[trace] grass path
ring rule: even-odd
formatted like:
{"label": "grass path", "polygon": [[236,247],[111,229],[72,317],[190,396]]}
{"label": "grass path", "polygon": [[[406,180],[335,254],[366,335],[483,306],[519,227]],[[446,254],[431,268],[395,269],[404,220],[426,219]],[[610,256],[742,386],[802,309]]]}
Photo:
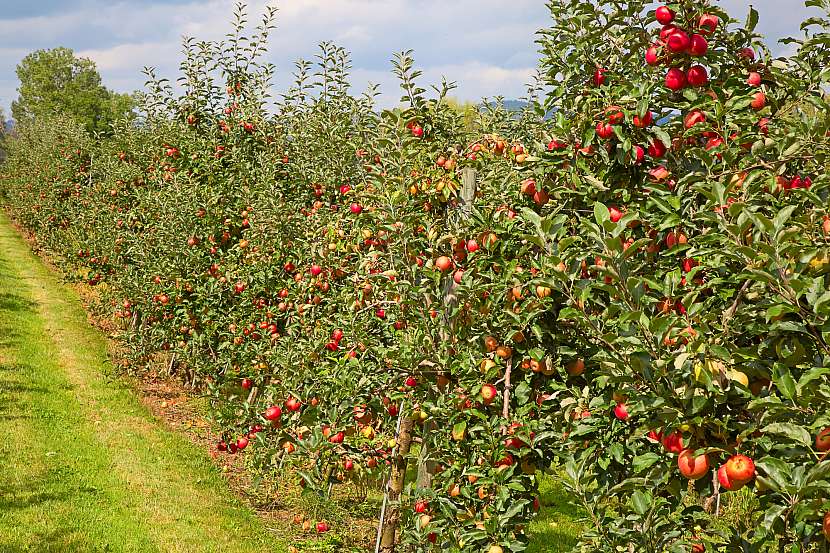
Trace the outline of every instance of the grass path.
{"label": "grass path", "polygon": [[3,553],[32,552],[280,552],[288,549],[263,527],[263,522],[235,498],[205,452],[156,422],[127,386],[110,376],[104,336],[90,326],[78,298],[32,254],[24,240],[12,229],[6,216],[0,214],[0,437],[0,549]]}

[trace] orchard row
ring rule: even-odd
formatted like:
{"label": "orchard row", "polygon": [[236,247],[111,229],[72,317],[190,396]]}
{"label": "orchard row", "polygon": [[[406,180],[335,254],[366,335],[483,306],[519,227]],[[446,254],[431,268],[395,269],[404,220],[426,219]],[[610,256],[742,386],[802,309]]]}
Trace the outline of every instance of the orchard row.
{"label": "orchard row", "polygon": [[[171,366],[210,396],[213,417],[223,430],[221,454],[250,456],[261,467],[280,471],[320,498],[347,480],[382,480],[386,495],[380,550],[521,551],[527,546],[526,526],[538,510],[538,472],[554,469],[590,519],[582,542],[597,551],[734,551],[782,542],[816,550],[829,538],[830,361],[830,224],[826,167],[830,113],[824,92],[828,54],[818,38],[800,43],[793,57],[774,60],[753,31],[757,12],[741,27],[707,0],[682,0],[652,10],[644,0],[630,0],[624,13],[574,0],[554,0],[551,26],[539,32],[542,81],[530,89],[529,108],[518,114],[488,103],[471,115],[450,107],[447,84],[428,97],[408,52],[392,62],[404,93],[401,108],[378,111],[372,94],[349,95],[346,52],[324,43],[318,68],[300,62],[296,82],[272,111],[264,105],[271,66],[238,54],[265,41],[270,19],[248,40],[239,26],[227,46],[189,47],[182,94],[151,78],[141,125],[123,124],[110,139],[93,139],[68,120],[34,121],[9,142],[1,187],[12,213],[75,275],[100,289],[103,309],[119,319],[137,371],[165,351]],[[719,524],[718,506],[739,492],[749,499],[741,524]],[[418,465],[418,481],[407,481],[407,466]]]}

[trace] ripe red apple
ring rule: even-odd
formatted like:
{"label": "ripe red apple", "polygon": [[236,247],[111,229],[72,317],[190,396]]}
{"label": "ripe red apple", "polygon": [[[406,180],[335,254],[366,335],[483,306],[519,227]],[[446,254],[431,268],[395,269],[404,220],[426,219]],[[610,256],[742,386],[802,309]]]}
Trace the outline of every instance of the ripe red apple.
{"label": "ripe red apple", "polygon": [[698,124],[704,123],[706,121],[706,117],[702,111],[695,109],[687,114],[684,118],[684,126],[687,130]]}
{"label": "ripe red apple", "polygon": [[815,446],[817,451],[821,452],[825,452],[830,451],[830,427],[828,427],[818,433],[815,440]]}
{"label": "ripe red apple", "polygon": [[425,500],[419,500],[415,502],[414,511],[419,514],[422,514],[427,512],[429,505],[427,501]]}
{"label": "ripe red apple", "polygon": [[653,158],[657,159],[661,158],[665,155],[667,150],[666,147],[660,139],[654,139],[649,143],[648,150],[648,154]]}
{"label": "ripe red apple", "polygon": [[265,410],[264,417],[266,420],[273,421],[277,420],[281,417],[282,411],[279,406],[272,406]]}
{"label": "ripe red apple", "polygon": [[742,482],[735,481],[730,478],[727,472],[726,464],[723,464],[718,470],[717,474],[719,482],[722,487],[728,491],[736,491],[744,487],[746,483]]}
{"label": "ripe red apple", "polygon": [[668,36],[667,42],[667,46],[670,51],[674,53],[681,53],[686,51],[690,45],[690,37],[685,31],[678,29]]}
{"label": "ripe red apple", "polygon": [[521,184],[521,190],[522,194],[529,196],[533,196],[536,191],[536,181],[533,179],[525,179]]}
{"label": "ripe red apple", "polygon": [[353,470],[354,466],[354,462],[350,459],[346,459],[344,462],[343,466],[344,470],[348,472]]}
{"label": "ripe red apple", "polygon": [[705,86],[708,82],[708,73],[705,67],[696,64],[688,69],[686,76],[688,84],[693,87],[700,87]]}
{"label": "ripe red apple", "polygon": [[726,469],[726,473],[730,481],[745,483],[749,481],[754,477],[755,471],[755,465],[751,458],[744,455],[734,455],[728,459],[725,465]]}
{"label": "ripe red apple", "polygon": [[706,475],[709,469],[709,463],[708,456],[704,454],[695,457],[694,450],[690,449],[685,449],[678,455],[678,467],[682,475],[687,478],[693,480],[699,479]]}
{"label": "ripe red apple", "polygon": [[605,74],[606,70],[602,68],[597,68],[594,72],[592,77],[592,81],[594,85],[598,87],[606,83],[606,78]]}
{"label": "ripe red apple", "polygon": [[630,416],[624,403],[619,403],[613,408],[613,413],[616,418],[623,421],[627,420]]}
{"label": "ripe red apple", "polygon": [[452,260],[447,256],[441,256],[436,259],[435,265],[441,272],[445,272],[452,268],[453,264]]}
{"label": "ripe red apple", "polygon": [[610,206],[609,209],[610,219],[613,223],[617,223],[623,216],[623,212],[619,208],[615,206]]}
{"label": "ripe red apple", "polygon": [[756,87],[760,86],[762,82],[762,78],[760,74],[756,72],[749,72],[747,79],[747,84],[751,86]]}
{"label": "ripe red apple", "polygon": [[361,213],[363,209],[361,205],[356,203],[352,203],[350,206],[350,211],[354,214],[359,214]]}
{"label": "ripe red apple", "polygon": [[660,60],[660,55],[659,46],[655,45],[651,45],[646,51],[645,59],[647,64],[651,66],[659,65]]}
{"label": "ripe red apple", "polygon": [[236,447],[240,450],[241,450],[245,449],[248,445],[249,444],[249,440],[247,436],[243,436],[238,439],[236,443]]}
{"label": "ripe red apple", "polygon": [[756,56],[753,49],[745,47],[740,49],[738,53],[738,57],[746,60],[752,62],[754,61]]}
{"label": "ripe red apple", "polygon": [[453,279],[456,284],[461,284],[462,278],[463,280],[464,271],[462,270],[456,270],[453,275]]}
{"label": "ripe red apple", "polygon": [[708,50],[708,42],[705,37],[699,34],[693,34],[690,38],[690,44],[688,49],[688,53],[693,56],[702,56],[706,54]]}
{"label": "ripe red apple", "polygon": [[343,443],[345,436],[345,435],[343,431],[339,431],[329,437],[329,441],[330,443],[339,444]]}
{"label": "ripe red apple", "polygon": [[334,342],[339,343],[341,343],[340,342],[344,336],[344,332],[340,329],[335,329],[332,333],[331,337]]}
{"label": "ripe red apple", "polygon": [[329,527],[327,523],[323,521],[316,523],[316,529],[317,533],[324,533],[329,531]]}
{"label": "ripe red apple", "polygon": [[681,432],[678,431],[673,433],[666,436],[663,436],[661,442],[668,452],[673,453],[678,453],[682,452],[684,448],[682,436]]}
{"label": "ripe red apple", "polygon": [[300,401],[297,398],[291,397],[285,403],[286,407],[289,411],[296,412],[300,410],[302,405]]}
{"label": "ripe red apple", "polygon": [[310,270],[310,274],[315,277],[319,276],[322,272],[322,267],[316,264],[311,266]]}
{"label": "ripe red apple", "polygon": [[246,390],[250,390],[252,388],[253,384],[252,380],[247,378],[244,378],[241,383],[241,387]]}
{"label": "ripe red apple", "polygon": [[489,405],[494,401],[497,395],[497,390],[495,386],[491,384],[484,384],[481,389],[480,395],[485,405]]}
{"label": "ripe red apple", "polygon": [[408,387],[414,387],[417,385],[417,381],[414,376],[409,376],[405,381],[405,385]]}
{"label": "ripe red apple", "polygon": [[479,250],[479,246],[476,240],[472,239],[471,239],[466,242],[466,248],[469,253],[473,253]]}
{"label": "ripe red apple", "polygon": [[609,124],[602,122],[598,122],[596,126],[596,133],[599,137],[603,139],[607,139],[611,138],[614,134],[613,126]]}
{"label": "ripe red apple", "polygon": [[658,22],[663,25],[667,25],[673,21],[675,16],[674,11],[669,8],[665,6],[661,6],[656,9],[655,13],[655,17]]}
{"label": "ripe red apple", "polygon": [[635,115],[632,121],[633,125],[637,128],[645,128],[649,126],[653,123],[653,115],[650,111],[646,111],[645,115],[641,118],[639,115]]}
{"label": "ripe red apple", "polygon": [[687,84],[686,74],[682,69],[676,68],[670,68],[667,72],[665,79],[665,83],[666,87],[673,91],[678,91],[683,89]]}
{"label": "ripe red apple", "polygon": [[719,23],[719,19],[717,16],[710,14],[703,14],[699,19],[698,25],[701,31],[705,34],[711,34],[715,32]]}
{"label": "ripe red apple", "polygon": [[759,111],[765,107],[767,102],[766,95],[762,92],[756,92],[753,96],[752,101],[750,105],[754,110]]}
{"label": "ripe red apple", "polygon": [[636,164],[642,163],[645,157],[645,149],[639,145],[634,145],[634,160]]}
{"label": "ripe red apple", "polygon": [[424,132],[423,128],[418,125],[416,125],[412,127],[411,132],[414,137],[419,138],[423,137],[424,133]]}

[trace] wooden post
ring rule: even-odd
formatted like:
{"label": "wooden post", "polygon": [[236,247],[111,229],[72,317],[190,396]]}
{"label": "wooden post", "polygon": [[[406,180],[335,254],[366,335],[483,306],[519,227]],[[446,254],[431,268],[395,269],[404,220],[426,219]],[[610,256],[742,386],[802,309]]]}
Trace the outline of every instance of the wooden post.
{"label": "wooden post", "polygon": [[404,488],[408,455],[410,450],[412,439],[413,419],[409,416],[404,416],[397,439],[396,454],[393,458],[390,477],[386,492],[386,499],[388,503],[383,517],[379,543],[377,550],[381,553],[391,553],[395,551],[397,529],[399,524],[401,513],[400,497]]}

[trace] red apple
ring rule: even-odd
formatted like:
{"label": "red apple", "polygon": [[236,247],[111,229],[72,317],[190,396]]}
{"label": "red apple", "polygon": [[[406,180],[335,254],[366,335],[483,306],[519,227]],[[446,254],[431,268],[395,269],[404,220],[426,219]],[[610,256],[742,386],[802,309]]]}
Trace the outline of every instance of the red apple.
{"label": "red apple", "polygon": [[756,72],[749,72],[747,79],[747,84],[751,86],[756,87],[760,86],[762,82],[762,78],[760,74]]}
{"label": "red apple", "polygon": [[453,261],[447,256],[442,256],[437,258],[435,264],[436,268],[438,268],[441,272],[445,272],[449,270],[453,265]]}
{"label": "red apple", "polygon": [[696,64],[688,69],[686,76],[688,84],[693,87],[700,87],[705,86],[708,82],[708,73],[705,67]]}
{"label": "red apple", "polygon": [[728,459],[725,465],[727,475],[731,481],[745,483],[749,481],[754,477],[755,471],[755,465],[751,458],[744,455],[734,455]]}
{"label": "red apple", "polygon": [[273,421],[277,420],[281,417],[282,411],[279,406],[272,406],[265,410],[264,417],[266,420]]}
{"label": "red apple", "polygon": [[329,528],[328,524],[326,522],[322,521],[316,523],[316,529],[317,533],[323,533],[328,532]]}
{"label": "red apple", "polygon": [[702,111],[695,109],[687,114],[684,118],[684,127],[688,129],[698,124],[704,123],[706,121],[706,117]]}
{"label": "red apple", "polygon": [[755,52],[751,48],[745,47],[740,49],[738,53],[738,57],[746,60],[752,62],[755,60]]}
{"label": "red apple", "polygon": [[717,475],[719,482],[722,487],[728,491],[737,491],[745,486],[745,482],[741,482],[733,481],[729,476],[727,472],[727,468],[725,464],[718,469]]}
{"label": "red apple", "polygon": [[414,376],[409,376],[405,381],[405,385],[408,387],[414,387],[417,385],[417,381]]}
{"label": "red apple", "polygon": [[637,128],[645,128],[649,126],[653,123],[653,115],[650,111],[646,111],[645,115],[641,118],[639,115],[635,115],[632,121],[633,125]]}
{"label": "red apple", "polygon": [[688,50],[689,54],[696,57],[702,56],[706,54],[708,50],[708,42],[705,37],[699,34],[693,34],[690,38],[690,44]]}
{"label": "red apple", "polygon": [[815,446],[817,451],[821,452],[825,452],[830,451],[830,427],[828,427],[818,433],[815,440]]}
{"label": "red apple", "polygon": [[682,436],[681,432],[678,431],[663,437],[661,441],[666,450],[671,453],[678,453],[682,452],[684,448]]}
{"label": "red apple", "polygon": [[766,106],[767,102],[766,95],[762,92],[758,92],[753,95],[752,101],[750,105],[754,110],[758,111],[762,109]]}
{"label": "red apple", "polygon": [[686,74],[682,69],[676,68],[670,68],[667,72],[665,79],[665,83],[666,87],[673,91],[678,91],[684,88],[687,84]]}
{"label": "red apple", "polygon": [[253,384],[252,380],[247,378],[244,378],[241,383],[241,387],[246,390],[250,390],[252,388]]}
{"label": "red apple", "polygon": [[495,386],[491,384],[484,384],[481,389],[480,394],[481,398],[485,405],[491,404],[495,399],[497,395],[497,390]]}
{"label": "red apple", "polygon": [[668,36],[667,42],[667,46],[670,51],[674,53],[681,53],[686,51],[690,45],[690,37],[685,31],[678,29]]}
{"label": "red apple", "polygon": [[606,70],[602,68],[597,68],[593,74],[592,81],[595,86],[601,86],[606,83],[606,79],[605,74]]}
{"label": "red apple", "polygon": [[596,126],[596,133],[599,137],[603,139],[608,139],[615,135],[614,134],[613,126],[609,124],[602,122],[598,122]]}
{"label": "red apple", "polygon": [[616,418],[623,421],[627,420],[630,416],[624,403],[619,403],[613,408],[613,413]]}
{"label": "red apple", "polygon": [[623,213],[618,207],[614,206],[610,206],[609,208],[610,220],[615,223],[616,223],[623,217]]}
{"label": "red apple", "polygon": [[673,21],[675,16],[674,11],[669,8],[665,6],[661,6],[656,9],[655,13],[655,17],[658,22],[663,25],[667,25]]}
{"label": "red apple", "polygon": [[419,500],[415,502],[414,511],[419,514],[422,514],[427,512],[429,505],[427,501],[423,500]]}
{"label": "red apple", "polygon": [[363,209],[361,205],[356,203],[352,203],[350,206],[350,211],[354,214],[359,214],[361,213]]}
{"label": "red apple", "polygon": [[667,150],[666,147],[660,139],[653,139],[649,144],[648,149],[648,153],[651,157],[656,159],[661,158],[665,155]]}
{"label": "red apple", "polygon": [[236,447],[240,450],[246,449],[245,448],[249,445],[249,441],[248,437],[244,436],[243,436],[238,439],[236,443]]}
{"label": "red apple", "polygon": [[711,34],[715,32],[719,23],[719,19],[717,16],[710,14],[703,14],[699,19],[698,25],[701,30],[704,34]]}
{"label": "red apple", "polygon": [[687,478],[693,480],[697,480],[703,477],[709,471],[709,460],[706,454],[695,456],[693,449],[685,449],[678,455],[678,467],[682,475]]}
{"label": "red apple", "polygon": [[648,65],[653,66],[658,65],[660,60],[659,51],[659,47],[656,45],[652,45],[647,49],[645,58]]}

